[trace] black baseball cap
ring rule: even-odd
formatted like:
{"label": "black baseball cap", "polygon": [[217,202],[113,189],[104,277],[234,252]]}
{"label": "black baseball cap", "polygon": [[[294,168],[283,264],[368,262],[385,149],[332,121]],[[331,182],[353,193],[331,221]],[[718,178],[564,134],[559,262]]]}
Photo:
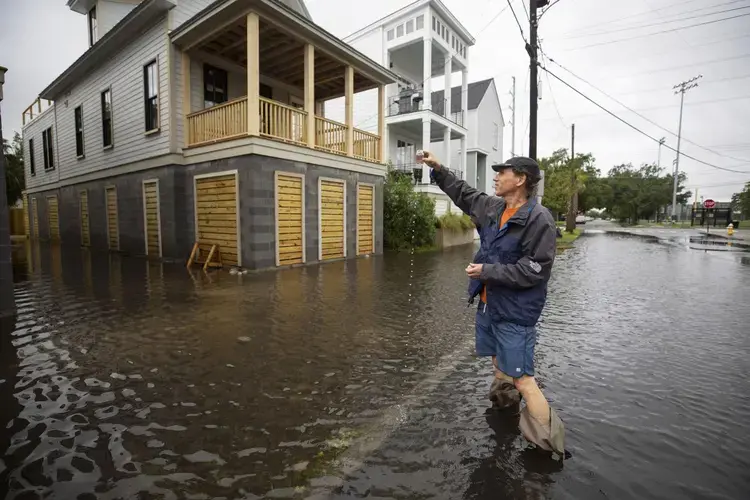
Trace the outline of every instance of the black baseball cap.
{"label": "black baseball cap", "polygon": [[540,169],[538,164],[534,159],[527,157],[517,156],[509,159],[502,163],[492,165],[492,169],[496,172],[500,172],[508,168],[512,168],[519,171],[524,172],[533,177],[541,177]]}

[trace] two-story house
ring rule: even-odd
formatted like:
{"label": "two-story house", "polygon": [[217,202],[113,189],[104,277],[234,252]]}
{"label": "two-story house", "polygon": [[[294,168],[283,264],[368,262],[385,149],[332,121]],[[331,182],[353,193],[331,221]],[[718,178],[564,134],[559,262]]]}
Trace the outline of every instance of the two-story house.
{"label": "two-story house", "polygon": [[[439,0],[418,0],[376,21],[348,36],[343,40],[399,75],[399,81],[386,87],[387,98],[381,107],[375,92],[364,92],[355,98],[355,123],[364,129],[374,130],[377,116],[382,113],[386,114],[385,125],[386,158],[396,167],[409,172],[419,169],[416,189],[426,192],[437,198],[444,197],[439,189],[430,183],[429,168],[415,165],[416,151],[422,149],[441,151],[446,158],[452,158],[457,151],[458,161],[450,166],[461,176],[466,171],[468,91],[469,49],[475,41],[471,34]],[[458,94],[449,93],[441,99],[435,99],[432,88],[442,83],[445,88],[452,88],[455,74],[460,74],[461,90]],[[340,99],[329,101],[325,112],[332,117],[344,116],[345,103]]]}
{"label": "two-story house", "polygon": [[[89,49],[40,93],[40,97],[24,114],[23,131],[27,186],[24,202],[30,209],[31,236],[85,246],[174,259],[186,259],[195,241],[218,246],[224,263],[252,268],[292,265],[382,252],[382,189],[384,177],[384,113],[378,114],[374,133],[355,128],[355,94],[373,89],[382,103],[386,103],[385,87],[398,79],[395,74],[313,23],[303,0],[68,0],[69,8],[88,17]],[[325,101],[343,96],[347,113],[339,123],[324,116]]]}

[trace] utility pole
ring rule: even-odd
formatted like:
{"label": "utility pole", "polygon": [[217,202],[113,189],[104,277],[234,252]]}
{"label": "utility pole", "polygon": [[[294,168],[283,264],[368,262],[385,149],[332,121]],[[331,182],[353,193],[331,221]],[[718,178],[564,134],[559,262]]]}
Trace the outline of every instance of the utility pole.
{"label": "utility pole", "polygon": [[662,137],[659,141],[658,152],[657,165],[660,169],[661,156],[661,153],[662,147],[665,143],[666,138],[664,137]]}
{"label": "utility pole", "polygon": [[515,145],[516,123],[516,78],[512,76],[512,89],[511,93],[512,99],[512,132],[511,153],[511,157],[515,157]]}
{"label": "utility pole", "polygon": [[569,203],[569,208],[566,220],[566,232],[573,232],[576,228],[576,219],[578,206],[577,171],[575,160],[575,124],[572,124],[571,133],[571,155],[570,159],[571,165],[571,183],[572,191]]}
{"label": "utility pole", "polygon": [[[2,149],[2,125],[1,108],[0,110],[0,319],[15,316],[16,309],[15,306],[11,254],[10,226],[6,188],[5,158]],[[0,104],[3,99],[3,92],[4,76],[7,70],[6,68],[0,66]]]}
{"label": "utility pole", "polygon": [[699,75],[689,80],[684,81],[674,86],[675,94],[679,93],[681,95],[680,108],[680,113],[678,129],[678,133],[677,154],[675,162],[673,185],[672,210],[671,218],[673,222],[676,220],[677,202],[677,194],[679,170],[679,166],[681,142],[681,133],[683,114],[684,98],[685,92],[698,86],[697,80],[703,77]]}
{"label": "utility pole", "polygon": [[525,46],[530,58],[530,109],[529,132],[529,157],[536,160],[537,158],[537,122],[538,100],[538,50],[537,31],[538,25],[537,8],[546,6],[549,2],[548,0],[530,0],[529,14],[530,22],[530,42]]}

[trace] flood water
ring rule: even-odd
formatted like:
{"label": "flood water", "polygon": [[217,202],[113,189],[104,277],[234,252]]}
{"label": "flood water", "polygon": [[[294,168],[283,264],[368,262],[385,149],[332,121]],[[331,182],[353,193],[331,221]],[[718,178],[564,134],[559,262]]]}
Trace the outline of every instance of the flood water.
{"label": "flood water", "polygon": [[466,308],[464,268],[474,252],[471,247],[414,256],[394,255],[242,276],[189,274],[183,267],[49,246],[29,248],[16,272],[19,316],[15,327],[0,337],[0,498],[120,499],[303,498],[495,499],[500,498],[690,498],[745,499],[750,491],[750,261],[740,252],[708,252],[622,235],[591,234],[557,258],[539,334],[537,373],[545,392],[565,422],[571,459],[561,464],[524,447],[513,416],[488,413],[489,362],[473,357],[473,309]]}

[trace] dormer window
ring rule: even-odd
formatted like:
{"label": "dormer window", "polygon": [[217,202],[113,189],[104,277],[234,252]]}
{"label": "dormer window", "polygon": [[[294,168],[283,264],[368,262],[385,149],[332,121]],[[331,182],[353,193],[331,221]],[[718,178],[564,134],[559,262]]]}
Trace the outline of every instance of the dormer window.
{"label": "dormer window", "polygon": [[88,12],[89,43],[91,47],[94,45],[98,39],[97,34],[97,20],[96,5]]}

